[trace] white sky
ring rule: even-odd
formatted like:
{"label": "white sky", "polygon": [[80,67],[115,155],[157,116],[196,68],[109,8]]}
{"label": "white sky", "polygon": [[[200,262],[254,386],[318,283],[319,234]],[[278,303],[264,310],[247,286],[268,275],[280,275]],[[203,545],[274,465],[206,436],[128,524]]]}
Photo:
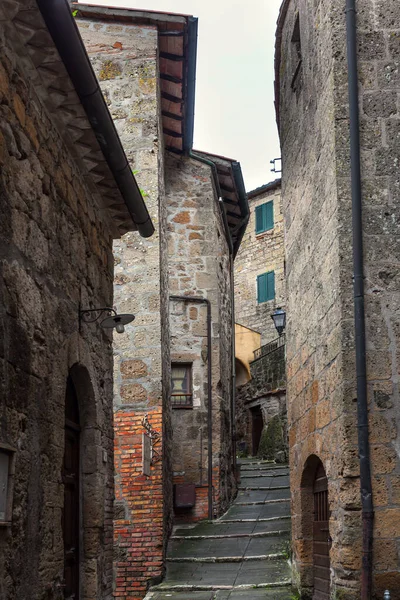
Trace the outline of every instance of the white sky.
{"label": "white sky", "polygon": [[223,155],[240,161],[247,192],[276,178],[276,174],[270,171],[270,160],[280,156],[279,144],[276,126],[274,104],[274,40],[276,23],[281,0],[182,0],[87,0],[98,5],[123,6],[132,8],[158,10],[190,14],[199,18],[194,143],[195,149]]}

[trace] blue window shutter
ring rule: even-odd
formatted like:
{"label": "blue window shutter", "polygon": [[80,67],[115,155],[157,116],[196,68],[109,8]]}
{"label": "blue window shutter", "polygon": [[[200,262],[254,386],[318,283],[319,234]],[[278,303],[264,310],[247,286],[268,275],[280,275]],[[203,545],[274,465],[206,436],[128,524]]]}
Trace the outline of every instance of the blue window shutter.
{"label": "blue window shutter", "polygon": [[256,233],[260,233],[260,232],[264,231],[263,224],[263,205],[261,205],[256,207],[255,211],[256,217]]}
{"label": "blue window shutter", "polygon": [[267,274],[262,274],[257,277],[257,297],[258,303],[266,302],[267,298]]}
{"label": "blue window shutter", "polygon": [[267,296],[266,300],[271,300],[275,298],[275,276],[273,271],[266,274],[267,284],[266,286],[267,290]]}
{"label": "blue window shutter", "polygon": [[266,210],[265,209],[266,217],[266,225],[265,230],[273,229],[274,225],[273,210],[273,201],[271,201],[264,205]]}

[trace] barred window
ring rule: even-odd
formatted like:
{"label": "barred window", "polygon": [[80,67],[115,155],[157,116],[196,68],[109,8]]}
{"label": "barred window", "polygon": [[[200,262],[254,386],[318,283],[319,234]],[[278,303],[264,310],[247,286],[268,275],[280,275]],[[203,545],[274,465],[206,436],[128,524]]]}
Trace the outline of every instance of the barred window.
{"label": "barred window", "polygon": [[171,402],[173,408],[193,408],[192,379],[192,365],[190,364],[174,363],[176,364],[172,364],[171,372],[172,376],[172,383]]}

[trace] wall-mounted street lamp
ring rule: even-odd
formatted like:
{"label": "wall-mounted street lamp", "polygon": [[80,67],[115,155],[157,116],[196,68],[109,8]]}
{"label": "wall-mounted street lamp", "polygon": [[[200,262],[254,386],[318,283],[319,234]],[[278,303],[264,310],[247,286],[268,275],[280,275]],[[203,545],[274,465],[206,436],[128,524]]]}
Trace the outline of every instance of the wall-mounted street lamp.
{"label": "wall-mounted street lamp", "polygon": [[115,328],[118,333],[122,334],[125,330],[125,325],[133,321],[136,317],[132,314],[118,314],[113,308],[107,307],[101,307],[103,308],[85,309],[79,310],[79,318],[80,322],[93,323],[99,320],[102,316],[107,315],[100,323],[100,327],[106,329],[111,328],[109,329]]}
{"label": "wall-mounted street lamp", "polygon": [[279,336],[281,336],[285,329],[286,323],[286,313],[283,309],[279,308],[277,308],[273,314],[271,316],[272,319]]}

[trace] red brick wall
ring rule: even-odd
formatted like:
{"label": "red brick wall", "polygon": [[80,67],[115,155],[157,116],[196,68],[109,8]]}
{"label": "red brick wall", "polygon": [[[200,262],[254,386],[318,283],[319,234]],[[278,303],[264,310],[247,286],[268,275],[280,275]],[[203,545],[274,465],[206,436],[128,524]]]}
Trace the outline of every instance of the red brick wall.
{"label": "red brick wall", "polygon": [[[115,441],[116,501],[117,512],[114,522],[114,543],[117,550],[115,564],[116,580],[114,596],[124,600],[139,600],[144,597],[149,583],[162,575],[163,563],[163,506],[162,461],[151,467],[151,477],[142,476],[142,422],[145,412],[121,411],[115,413],[114,419]],[[158,407],[147,413],[152,427],[161,433],[162,429],[162,409]],[[161,440],[158,446],[161,452]]]}

